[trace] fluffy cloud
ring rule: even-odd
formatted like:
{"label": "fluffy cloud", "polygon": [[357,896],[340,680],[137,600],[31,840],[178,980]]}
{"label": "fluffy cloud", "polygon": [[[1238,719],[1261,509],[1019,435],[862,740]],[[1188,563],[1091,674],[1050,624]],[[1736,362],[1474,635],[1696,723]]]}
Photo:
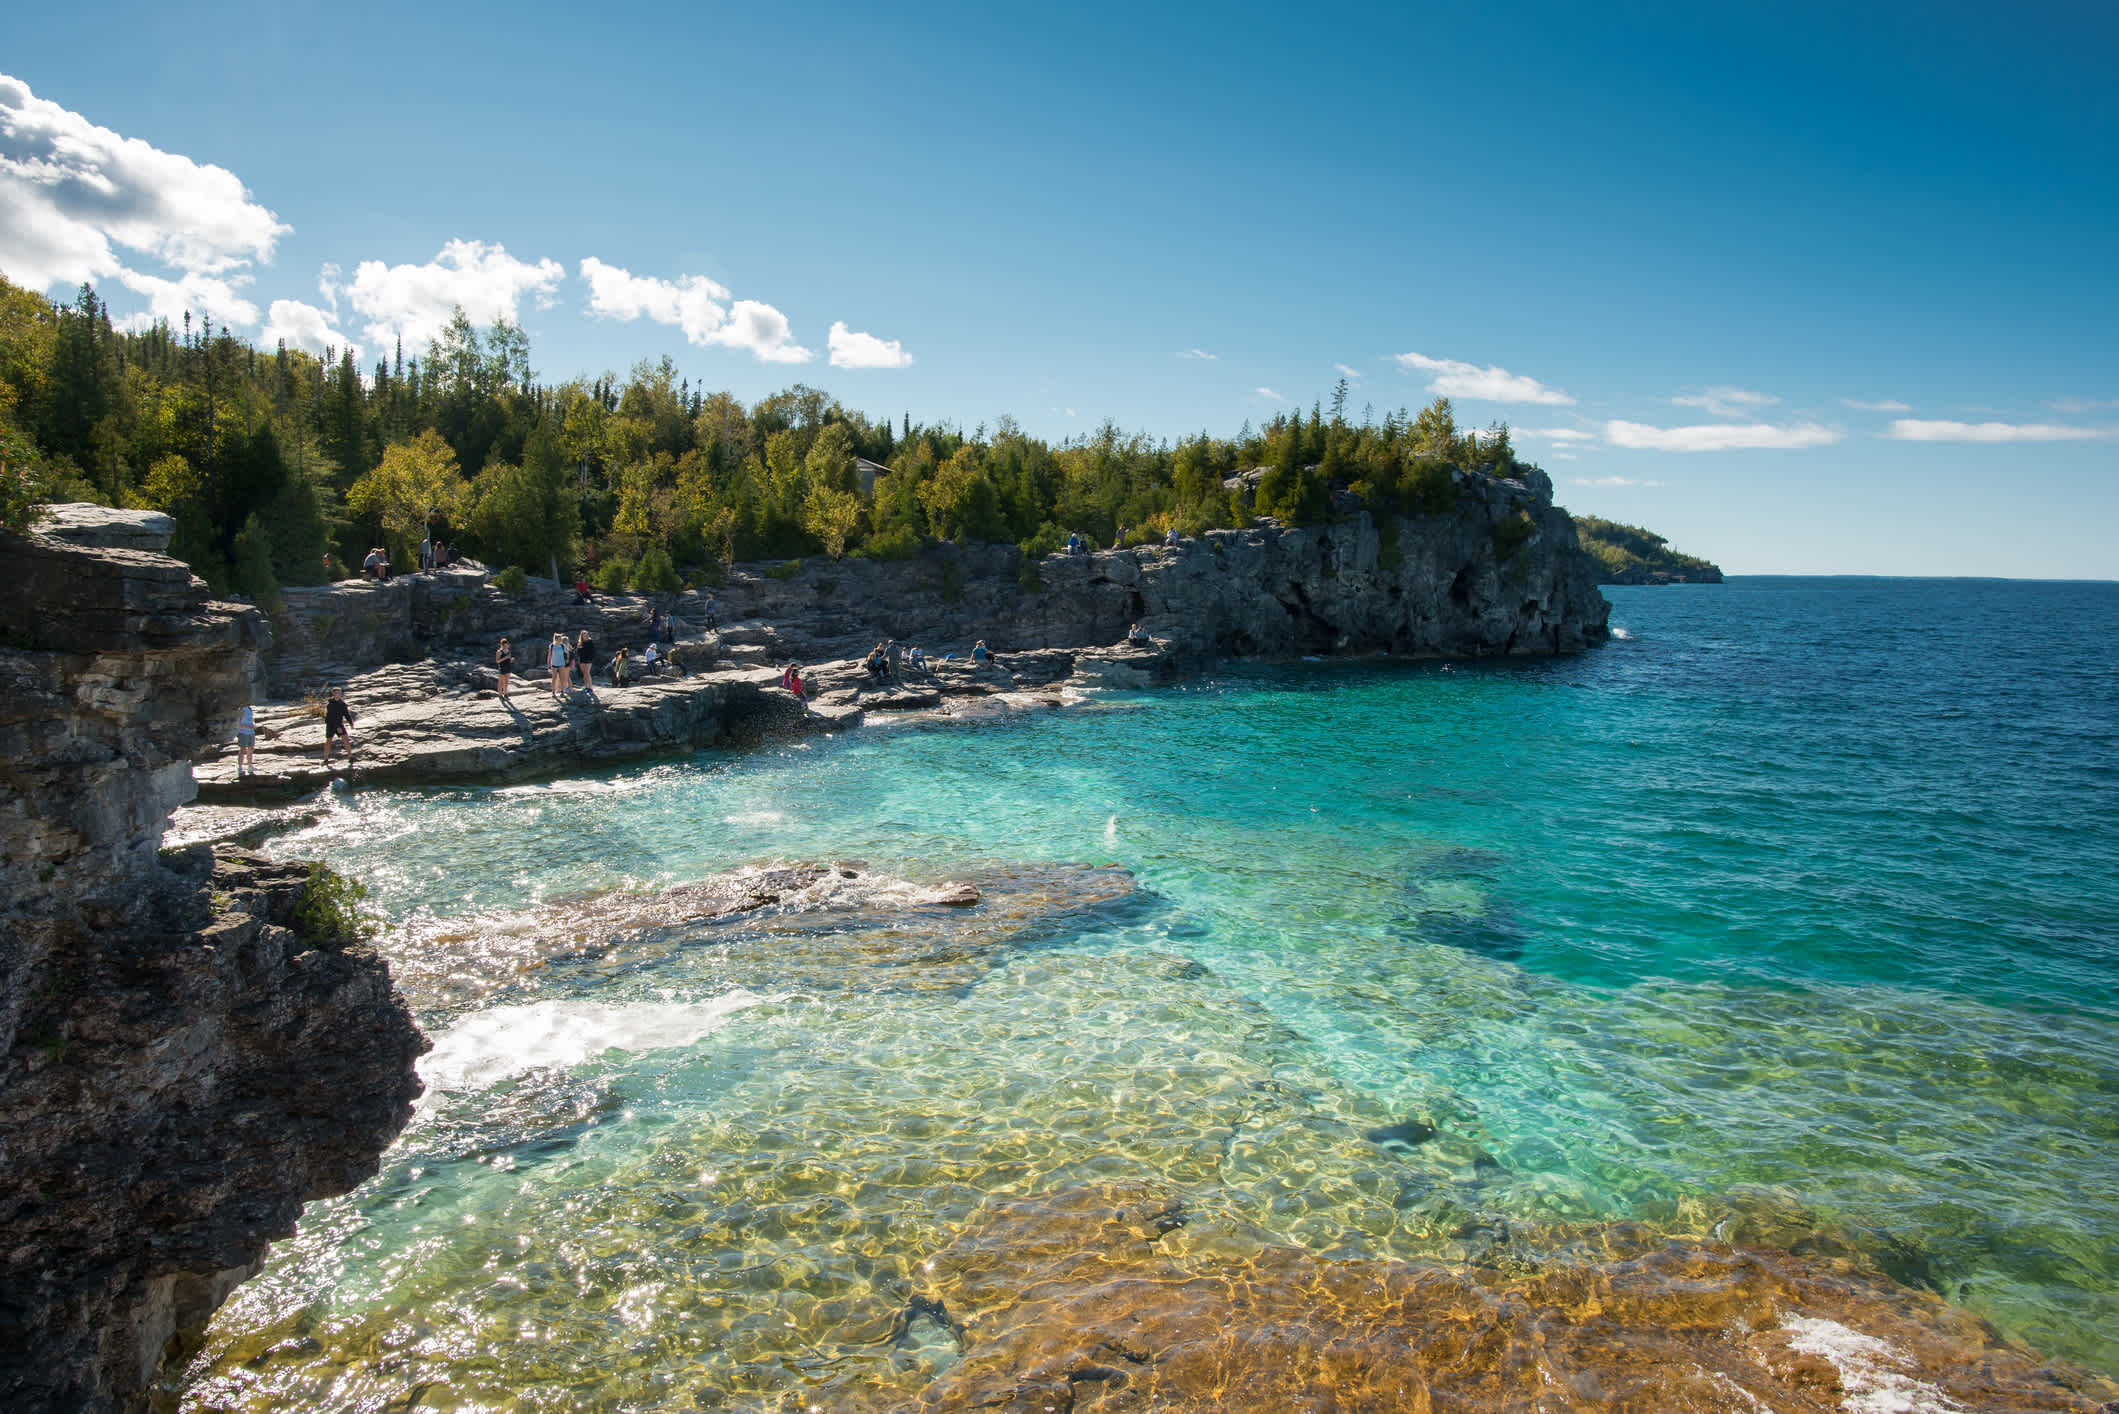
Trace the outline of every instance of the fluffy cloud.
{"label": "fluffy cloud", "polygon": [[1176,354],[1176,358],[1195,360],[1217,361],[1219,356],[1194,346],[1192,349]]}
{"label": "fluffy cloud", "polygon": [[1404,369],[1431,372],[1437,376],[1428,384],[1429,391],[1448,397],[1509,403],[1526,403],[1559,406],[1573,406],[1577,399],[1526,376],[1515,375],[1497,366],[1480,367],[1461,361],[1431,358],[1418,353],[1408,352],[1394,357]]}
{"label": "fluffy cloud", "polygon": [[1713,416],[1728,418],[1746,418],[1756,416],[1758,409],[1778,403],[1778,397],[1750,390],[1725,385],[1711,388],[1699,394],[1671,398],[1672,405],[1698,407]]}
{"label": "fluffy cloud", "polygon": [[1664,483],[1653,480],[1643,480],[1614,475],[1597,478],[1574,478],[1573,484],[1578,486],[1604,488],[1637,487],[1661,487]]}
{"label": "fluffy cloud", "polygon": [[1342,376],[1351,381],[1359,381],[1364,376],[1362,372],[1344,363],[1335,363],[1334,367]]}
{"label": "fluffy cloud", "polygon": [[390,265],[374,260],[359,263],[350,282],[338,283],[327,266],[319,287],[334,305],[341,294],[354,311],[367,320],[363,333],[371,344],[385,349],[398,339],[419,350],[442,331],[459,305],[475,325],[518,319],[522,299],[534,296],[539,307],[547,307],[566,272],[557,262],[546,258],[532,265],[510,256],[502,245],[452,239],[429,263]]}
{"label": "fluffy cloud", "polygon": [[289,347],[301,349],[321,357],[327,348],[334,350],[352,348],[357,363],[362,357],[362,350],[334,327],[334,315],[304,302],[281,299],[272,302],[259,341],[270,348],[283,340]]}
{"label": "fluffy cloud", "polygon": [[2064,413],[2078,414],[2106,409],[2119,408],[2119,399],[2103,400],[2087,400],[2075,398],[2063,398],[2049,401],[2046,405]]}
{"label": "fluffy cloud", "polygon": [[[278,238],[291,229],[255,200],[234,174],[102,128],[49,100],[39,99],[22,81],[0,74],[0,268],[26,287],[38,289],[113,276],[150,298],[151,318],[195,310],[244,324],[256,320],[256,307],[233,290],[247,278],[236,273],[253,262],[270,260]],[[161,261],[181,272],[175,281],[131,270],[119,249]]]}
{"label": "fluffy cloud", "polygon": [[1253,390],[1257,396],[1273,401],[1280,402],[1287,401],[1284,397],[1269,387],[1259,386]]}
{"label": "fluffy cloud", "polygon": [[773,306],[743,299],[728,305],[731,291],[706,277],[694,275],[671,281],[639,276],[591,257],[580,262],[580,274],[590,285],[590,311],[596,315],[628,322],[641,317],[680,328],[688,342],[700,347],[719,346],[748,350],[762,362],[799,363],[814,359],[813,351],[793,343],[787,318]]}
{"label": "fluffy cloud", "polygon": [[1791,449],[1830,445],[1842,440],[1843,433],[1811,422],[1785,426],[1756,423],[1716,424],[1661,428],[1628,421],[1612,420],[1604,424],[1604,437],[1613,445],[1630,449],[1675,452],[1698,452],[1749,449]]}
{"label": "fluffy cloud", "polygon": [[128,288],[148,297],[149,309],[124,320],[127,327],[144,330],[160,319],[179,325],[187,311],[198,313],[224,324],[252,324],[259,318],[256,305],[238,293],[235,287],[248,283],[248,276],[236,275],[226,279],[188,271],[175,281],[121,268],[116,277]]}
{"label": "fluffy cloud", "polygon": [[832,367],[851,368],[903,368],[911,365],[914,359],[897,340],[885,340],[863,332],[851,331],[842,320],[832,325],[828,335],[829,363]]}
{"label": "fluffy cloud", "polygon": [[1594,430],[1560,427],[1547,428],[1512,428],[1512,437],[1551,441],[1559,445],[1596,442],[1598,434]]}
{"label": "fluffy cloud", "polygon": [[1851,409],[1874,412],[1906,412],[1911,410],[1910,405],[1897,400],[1866,401],[1846,398],[1841,398],[1840,402]]}
{"label": "fluffy cloud", "polygon": [[1893,440],[1927,442],[2014,443],[2107,440],[2115,435],[2113,429],[2047,424],[2015,424],[1999,422],[1968,423],[1955,421],[1898,419],[1881,436]]}

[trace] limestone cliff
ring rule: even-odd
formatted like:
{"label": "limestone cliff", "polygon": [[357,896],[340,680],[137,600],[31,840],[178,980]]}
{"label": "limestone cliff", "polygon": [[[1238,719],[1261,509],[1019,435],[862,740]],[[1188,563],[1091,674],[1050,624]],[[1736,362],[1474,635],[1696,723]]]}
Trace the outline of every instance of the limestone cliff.
{"label": "limestone cliff", "polygon": [[255,610],[213,602],[182,564],[150,550],[0,534],[0,1405],[14,1411],[135,1407],[171,1341],[196,1328],[311,1199],[343,1191],[374,1171],[378,1155],[407,1119],[419,1085],[411,1064],[424,1044],[376,955],[300,922],[307,872],[235,855],[163,861],[156,850],[170,810],[191,796],[190,753],[231,729],[261,637]]}
{"label": "limestone cliff", "polygon": [[[1461,473],[1455,508],[1444,514],[1376,517],[1344,497],[1333,522],[1299,529],[1268,522],[1162,545],[1026,562],[1013,545],[939,546],[903,561],[809,559],[794,566],[738,565],[716,593],[722,645],[737,659],[815,661],[861,653],[879,636],[962,653],[979,637],[1002,652],[1110,645],[1140,622],[1179,669],[1198,669],[1217,658],[1387,652],[1413,656],[1521,656],[1576,652],[1604,640],[1609,609],[1567,511],[1553,504],[1550,480],[1533,469],[1522,482]],[[430,657],[489,663],[496,638],[508,634],[526,665],[553,631],[592,629],[605,652],[645,643],[641,598],[616,595],[582,607],[546,580],[513,597],[485,585],[482,568],[460,567],[382,584],[353,582],[286,593],[270,674],[273,696],[293,696],[387,663]],[[692,637],[703,627],[704,595],[690,592],[670,601]]]}

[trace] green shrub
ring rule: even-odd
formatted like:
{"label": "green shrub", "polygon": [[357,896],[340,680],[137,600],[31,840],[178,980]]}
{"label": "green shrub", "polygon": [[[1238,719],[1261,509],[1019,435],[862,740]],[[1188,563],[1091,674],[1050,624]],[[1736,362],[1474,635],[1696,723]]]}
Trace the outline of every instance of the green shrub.
{"label": "green shrub", "polygon": [[649,592],[675,592],[683,587],[683,582],[666,551],[658,546],[651,546],[643,554],[631,574],[632,588]]}
{"label": "green shrub", "polygon": [[277,612],[283,603],[274,569],[272,540],[256,514],[251,514],[234,540],[235,563],[234,574],[238,590],[269,612]]}
{"label": "green shrub", "polygon": [[800,574],[803,563],[798,559],[785,561],[768,569],[766,573],[767,577],[778,580],[790,580]]}
{"label": "green shrub", "polygon": [[874,560],[883,561],[899,561],[911,558],[919,553],[924,544],[924,537],[909,526],[901,524],[871,535],[857,553]]}
{"label": "green shrub", "polygon": [[1060,551],[1066,543],[1067,535],[1055,522],[1045,521],[1035,534],[1019,543],[1019,548],[1026,560],[1033,561]]}
{"label": "green shrub", "polygon": [[632,576],[633,566],[621,556],[605,560],[595,573],[594,584],[597,589],[609,594],[623,593]]}
{"label": "green shrub", "polygon": [[500,572],[494,579],[495,587],[502,592],[511,596],[518,596],[524,593],[527,587],[527,574],[520,566],[511,565]]}
{"label": "green shrub", "polygon": [[1492,542],[1497,562],[1505,562],[1517,555],[1535,532],[1536,522],[1525,512],[1518,509],[1496,522],[1492,532]]}
{"label": "green shrub", "polygon": [[1043,585],[1039,559],[1026,554],[1019,564],[1017,572],[1018,586],[1027,591],[1036,591],[1042,589]]}
{"label": "green shrub", "polygon": [[335,948],[370,940],[372,927],[358,911],[368,892],[362,882],[340,875],[320,862],[312,863],[293,908],[297,929],[314,945]]}

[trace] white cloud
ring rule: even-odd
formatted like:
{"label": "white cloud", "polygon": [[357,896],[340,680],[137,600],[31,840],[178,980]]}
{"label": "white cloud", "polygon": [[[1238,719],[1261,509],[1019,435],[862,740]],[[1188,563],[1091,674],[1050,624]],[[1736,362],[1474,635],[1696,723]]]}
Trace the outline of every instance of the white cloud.
{"label": "white cloud", "polygon": [[1175,357],[1182,359],[1217,361],[1219,356],[1194,346],[1191,350],[1178,353]]}
{"label": "white cloud", "polygon": [[1447,397],[1510,403],[1527,403],[1558,406],[1573,406],[1577,399],[1526,376],[1514,375],[1497,366],[1480,367],[1456,360],[1436,359],[1412,352],[1395,356],[1400,365],[1408,370],[1428,371],[1437,375],[1428,385],[1428,390]]}
{"label": "white cloud", "polygon": [[2119,399],[2101,400],[2087,400],[2075,398],[2063,398],[2049,401],[2046,406],[2065,413],[2077,414],[2115,408],[2119,408]]}
{"label": "white cloud", "polygon": [[1344,377],[1352,381],[1360,381],[1364,376],[1362,372],[1344,363],[1335,363],[1334,368]]}
{"label": "white cloud", "polygon": [[669,281],[635,275],[592,257],[580,261],[580,275],[590,286],[590,312],[599,316],[627,321],[642,317],[681,329],[689,343],[702,347],[717,346],[748,350],[763,362],[802,363],[815,358],[812,350],[793,344],[787,318],[773,306],[750,300],[729,302],[731,291],[705,276],[693,275]]}
{"label": "white cloud", "polygon": [[1699,394],[1671,398],[1673,405],[1699,408],[1714,416],[1729,418],[1745,418],[1755,416],[1758,409],[1778,403],[1778,397],[1750,390],[1725,385],[1707,389]]}
{"label": "white cloud", "polygon": [[350,282],[336,283],[327,266],[319,286],[336,307],[336,295],[343,294],[353,310],[368,320],[363,331],[372,345],[385,347],[400,339],[417,350],[440,333],[459,305],[474,324],[485,325],[504,318],[516,322],[523,298],[534,297],[540,307],[548,306],[566,271],[549,257],[531,265],[510,256],[502,245],[453,239],[428,263],[389,266],[376,259],[359,263]]}
{"label": "white cloud", "polygon": [[[24,286],[40,290],[113,276],[151,298],[150,319],[189,308],[245,323],[256,320],[256,306],[233,292],[243,266],[270,259],[278,238],[292,229],[259,204],[231,172],[122,136],[35,94],[20,80],[0,74],[0,268]],[[118,254],[119,248],[144,255],[178,270],[176,281],[135,271]]]}
{"label": "white cloud", "polygon": [[127,327],[146,328],[161,319],[177,326],[187,311],[202,314],[224,324],[252,324],[259,318],[256,305],[236,292],[235,286],[249,283],[248,275],[236,275],[226,279],[189,271],[174,281],[122,268],[116,276],[128,288],[149,298],[149,310],[126,319]]}
{"label": "white cloud", "polygon": [[1597,434],[1594,430],[1560,427],[1547,428],[1511,428],[1512,437],[1551,441],[1557,444],[1584,443],[1597,441]]}
{"label": "white cloud", "polygon": [[2015,424],[1999,422],[1968,423],[1955,421],[1897,419],[1881,436],[1892,440],[1928,442],[2013,443],[2107,440],[2115,435],[2114,429],[2047,424]]}
{"label": "white cloud", "polygon": [[1255,395],[1270,400],[1280,402],[1287,401],[1284,397],[1269,387],[1260,385],[1254,389]]}
{"label": "white cloud", "polygon": [[1644,480],[1613,475],[1597,478],[1574,478],[1573,483],[1578,486],[1605,488],[1634,487],[1662,487],[1665,483],[1654,480]]}
{"label": "white cloud", "polygon": [[1661,428],[1623,420],[1609,420],[1604,426],[1604,437],[1613,445],[1631,449],[1676,452],[1699,452],[1748,449],[1795,449],[1835,444],[1843,438],[1839,431],[1809,422],[1787,426],[1754,423],[1742,424],[1715,424]]}
{"label": "white cloud", "polygon": [[1561,450],[1551,454],[1554,460],[1578,460],[1578,456],[1573,452]]}
{"label": "white cloud", "polygon": [[900,341],[882,339],[863,332],[851,331],[843,321],[835,321],[828,334],[829,364],[834,367],[849,368],[903,368],[913,364],[913,356],[903,349]]}
{"label": "white cloud", "polygon": [[1911,410],[1910,405],[1898,400],[1865,401],[1841,397],[1840,402],[1851,409],[1874,412],[1906,412]]}
{"label": "white cloud", "polygon": [[282,299],[271,303],[259,342],[271,348],[283,339],[289,347],[302,349],[321,357],[327,347],[336,350],[351,347],[357,363],[362,356],[361,349],[333,326],[334,315],[308,303]]}

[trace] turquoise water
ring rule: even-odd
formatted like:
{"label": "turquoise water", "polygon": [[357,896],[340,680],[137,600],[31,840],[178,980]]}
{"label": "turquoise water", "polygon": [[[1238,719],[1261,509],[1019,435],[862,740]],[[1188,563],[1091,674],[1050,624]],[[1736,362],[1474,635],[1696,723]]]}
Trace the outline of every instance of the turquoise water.
{"label": "turquoise water", "polygon": [[[1576,660],[1510,665],[1333,663],[1245,669],[1072,712],[974,726],[907,725],[523,788],[353,795],[274,852],[327,859],[369,883],[409,996],[437,1045],[420,1114],[369,1186],[311,1209],[301,1233],[223,1311],[182,1395],[191,1408],[342,1408],[425,1388],[525,1408],[770,1400],[791,1391],[912,1390],[949,1360],[948,1342],[849,1335],[991,1194],[1134,1176],[1182,1187],[1201,1214],[1186,1241],[1250,1234],[1339,1255],[1475,1258],[1498,1220],[1531,1227],[1642,1219],[1679,1232],[1828,1232],[1904,1280],[1934,1287],[2042,1352],[2119,1373],[2119,585],[1752,579],[1717,587],[1610,591],[1619,640]],[[590,898],[613,888],[650,890],[775,861],[860,860],[861,871],[739,925],[600,920]],[[947,920],[910,904],[919,885],[969,877],[990,905]],[[1433,1141],[1382,1151],[1364,1132],[1406,1118],[1434,1126]]]}

